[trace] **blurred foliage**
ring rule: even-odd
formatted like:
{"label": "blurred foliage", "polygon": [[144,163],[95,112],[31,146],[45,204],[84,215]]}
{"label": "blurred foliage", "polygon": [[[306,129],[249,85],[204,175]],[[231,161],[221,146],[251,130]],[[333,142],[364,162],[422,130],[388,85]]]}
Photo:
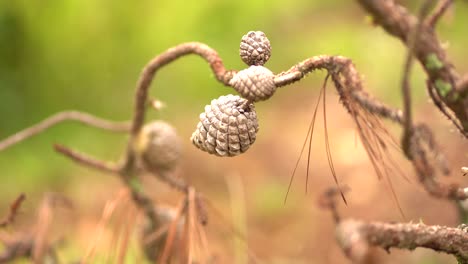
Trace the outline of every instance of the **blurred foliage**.
{"label": "blurred foliage", "polygon": [[[398,106],[400,97],[398,88],[402,61],[405,53],[400,43],[366,21],[365,15],[355,2],[298,0],[286,2],[277,0],[261,1],[215,1],[211,0],[189,1],[175,0],[171,1],[51,0],[16,0],[12,1],[0,1],[0,120],[0,137],[3,138],[60,110],[75,109],[118,120],[128,119],[131,115],[134,87],[141,69],[153,56],[178,43],[189,41],[201,41],[218,50],[228,68],[240,69],[245,67],[238,57],[238,44],[241,36],[250,30],[261,30],[267,33],[272,43],[273,57],[267,65],[275,72],[286,70],[293,64],[312,55],[325,54],[338,54],[352,58],[365,78],[368,89]],[[64,124],[0,154],[0,164],[5,194],[49,188],[59,188],[67,183],[67,172],[73,168],[75,174],[87,173],[51,151],[51,144],[58,141],[115,161],[126,144],[122,137],[73,124]],[[178,124],[190,115],[195,125],[198,114],[213,97],[232,92],[216,82],[204,61],[194,56],[180,60],[160,72],[151,93],[167,103],[170,107],[159,115]],[[458,68],[467,69],[463,56],[468,38],[466,31],[468,6],[461,3],[440,23],[441,36],[450,43],[449,53]],[[425,103],[423,76],[418,68],[413,76],[416,98]],[[303,86],[317,86],[318,79],[304,81]],[[289,93],[278,91],[277,98],[287,97]],[[265,103],[264,109],[274,108],[274,103]]]}

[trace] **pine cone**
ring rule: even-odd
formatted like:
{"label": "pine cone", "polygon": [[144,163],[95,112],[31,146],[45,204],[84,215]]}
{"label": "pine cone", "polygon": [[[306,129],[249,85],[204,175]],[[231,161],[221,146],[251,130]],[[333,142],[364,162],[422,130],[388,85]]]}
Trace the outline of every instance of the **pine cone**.
{"label": "pine cone", "polygon": [[181,154],[181,142],[174,127],[163,121],[155,121],[145,125],[141,131],[134,146],[136,151],[139,155],[144,166],[148,169],[155,172],[171,170],[175,168],[179,161]]}
{"label": "pine cone", "polygon": [[256,113],[253,104],[249,104],[247,100],[235,95],[228,95],[212,100],[211,105],[206,105],[204,113],[200,114],[200,122],[198,123],[196,131],[192,135],[191,140],[196,147],[211,154],[219,156],[236,156],[246,151],[254,143],[258,129],[258,125]]}
{"label": "pine cone", "polygon": [[229,84],[238,92],[245,98],[251,101],[255,102],[259,101],[266,100],[272,96],[276,90],[276,86],[274,82],[274,74],[268,69],[262,66],[250,66],[250,67],[239,72],[230,80]]}
{"label": "pine cone", "polygon": [[270,57],[271,53],[271,48],[270,43],[268,39],[263,32],[259,31],[251,31],[242,37],[240,47],[240,55],[242,60],[248,65],[263,65],[267,62]]}

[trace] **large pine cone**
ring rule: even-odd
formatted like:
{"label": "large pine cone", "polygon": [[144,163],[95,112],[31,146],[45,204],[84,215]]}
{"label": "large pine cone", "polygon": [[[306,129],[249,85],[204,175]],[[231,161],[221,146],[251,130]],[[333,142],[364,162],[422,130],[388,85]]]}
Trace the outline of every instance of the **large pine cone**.
{"label": "large pine cone", "polygon": [[227,156],[236,156],[246,151],[254,143],[258,129],[258,125],[256,113],[253,105],[246,100],[238,96],[232,95],[228,95],[212,100],[211,105],[206,105],[204,113],[200,114],[200,122],[198,123],[196,131],[192,135],[191,140],[196,147],[211,154],[224,157]]}
{"label": "large pine cone", "polygon": [[276,86],[274,82],[274,74],[268,69],[262,66],[250,66],[250,67],[239,72],[230,80],[229,84],[238,92],[245,98],[251,101],[256,102],[266,100],[272,96],[276,90]]}
{"label": "large pine cone", "polygon": [[270,57],[271,53],[271,48],[270,43],[268,39],[264,33],[260,31],[251,31],[242,37],[240,47],[240,55],[242,60],[248,65],[263,65],[267,62]]}

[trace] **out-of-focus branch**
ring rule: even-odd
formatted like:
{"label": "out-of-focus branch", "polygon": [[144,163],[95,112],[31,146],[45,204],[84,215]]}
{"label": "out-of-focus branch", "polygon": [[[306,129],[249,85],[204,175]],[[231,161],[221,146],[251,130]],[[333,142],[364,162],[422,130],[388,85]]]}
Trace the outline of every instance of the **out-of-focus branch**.
{"label": "out-of-focus branch", "polygon": [[452,4],[453,2],[453,0],[443,0],[439,1],[432,14],[427,18],[426,22],[429,27],[435,28],[436,24],[443,15]]}
{"label": "out-of-focus branch", "polygon": [[[447,58],[446,53],[439,41],[432,26],[426,23],[422,24],[420,33],[414,44],[413,54],[418,59],[428,76],[430,82],[445,105],[455,114],[456,118],[450,114],[447,116],[464,136],[468,138],[468,96],[457,87],[459,76],[453,65]],[[411,14],[402,6],[391,0],[358,0],[361,6],[372,15],[375,22],[380,25],[390,34],[400,39],[406,45],[410,44],[411,35],[415,26],[418,24],[418,18]]]}
{"label": "out-of-focus branch", "polygon": [[466,74],[458,81],[457,86],[457,90],[460,91],[460,94],[465,97],[468,97],[468,74]]}
{"label": "out-of-focus branch", "polygon": [[418,22],[410,34],[407,46],[408,47],[406,59],[404,64],[402,82],[403,106],[404,119],[403,126],[402,144],[402,148],[407,157],[411,160],[410,151],[410,145],[409,143],[414,132],[412,119],[411,98],[410,86],[409,82],[410,74],[413,62],[413,54],[416,42],[421,32],[424,20],[435,0],[426,0],[423,4],[419,11]]}
{"label": "out-of-focus branch", "polygon": [[357,220],[342,220],[336,228],[337,240],[347,256],[356,263],[362,263],[366,258],[369,247],[374,246],[380,247],[388,251],[391,248],[396,248],[412,250],[419,247],[432,249],[436,251],[454,255],[460,261],[468,261],[468,233],[461,229],[442,226],[428,226],[423,224],[401,223],[391,223],[373,222],[369,223]]}
{"label": "out-of-focus branch", "polygon": [[22,193],[11,203],[8,214],[4,219],[0,221],[0,228],[6,227],[7,226],[14,222],[15,219],[18,213],[22,203],[23,203],[26,198],[25,194],[23,193]]}
{"label": "out-of-focus branch", "polygon": [[75,162],[83,166],[92,168],[101,171],[108,173],[117,174],[119,173],[119,167],[113,164],[108,163],[97,159],[86,154],[82,153],[76,151],[59,144],[55,144],[54,149],[58,152],[69,158]]}
{"label": "out-of-focus branch", "polygon": [[130,128],[130,122],[115,122],[96,117],[90,114],[82,112],[76,111],[65,111],[63,112],[59,112],[32,126],[14,134],[1,141],[0,142],[0,151],[2,151],[9,147],[22,141],[28,138],[38,134],[44,131],[53,126],[65,121],[76,121],[92,127],[100,128],[106,130],[117,132],[128,132]]}

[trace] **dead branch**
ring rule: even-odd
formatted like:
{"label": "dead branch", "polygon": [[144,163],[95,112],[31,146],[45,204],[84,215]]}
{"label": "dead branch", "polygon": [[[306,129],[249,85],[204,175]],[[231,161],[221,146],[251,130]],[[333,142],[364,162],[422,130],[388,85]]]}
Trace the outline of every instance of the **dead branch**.
{"label": "dead branch", "polygon": [[8,214],[4,219],[0,221],[0,228],[3,228],[13,223],[19,211],[22,204],[26,198],[25,194],[23,193],[22,193],[11,203]]}
{"label": "dead branch", "polygon": [[[428,76],[429,80],[435,88],[439,96],[445,105],[452,110],[456,117],[447,116],[464,136],[468,138],[468,96],[459,89],[456,85],[459,80],[459,75],[456,71],[453,65],[447,58],[446,52],[442,47],[432,27],[427,24],[422,24],[419,36],[416,40],[413,52]],[[418,19],[404,8],[392,0],[358,0],[359,4],[368,12],[372,15],[375,22],[380,25],[390,34],[400,39],[405,45],[409,45],[411,36],[413,29],[418,23]]]}
{"label": "dead branch", "polygon": [[438,252],[442,252],[456,256],[460,260],[468,261],[468,232],[462,230],[458,228],[454,228],[442,226],[428,226],[421,223],[417,224],[407,223],[391,223],[375,222],[367,223],[362,221],[349,219],[341,221],[336,229],[336,234],[338,242],[348,257],[353,261],[357,263],[361,263],[365,260],[368,251],[371,246],[378,246],[388,251],[392,248],[396,248],[412,250],[419,247],[432,249]]}
{"label": "dead branch", "polygon": [[128,132],[130,128],[130,124],[127,122],[115,122],[96,117],[90,114],[82,112],[76,111],[64,111],[55,114],[49,117],[35,125],[32,126],[14,134],[1,141],[0,142],[0,151],[2,151],[9,147],[22,141],[28,138],[38,134],[62,122],[67,121],[76,121],[92,127],[94,127],[115,132]]}

